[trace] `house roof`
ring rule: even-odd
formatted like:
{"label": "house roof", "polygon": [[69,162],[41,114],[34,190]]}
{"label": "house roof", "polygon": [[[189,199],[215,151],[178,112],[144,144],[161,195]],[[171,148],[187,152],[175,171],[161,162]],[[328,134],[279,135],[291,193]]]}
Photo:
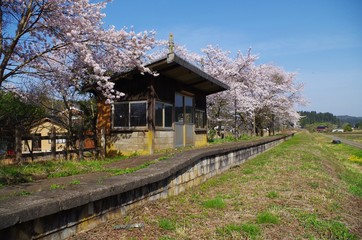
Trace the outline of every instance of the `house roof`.
{"label": "house roof", "polygon": [[[162,75],[175,80],[189,86],[201,91],[208,95],[230,89],[228,85],[218,80],[204,72],[202,70],[173,53],[166,57],[146,65],[146,67]],[[121,76],[124,75],[132,74],[133,71],[124,74],[120,74]]]}
{"label": "house roof", "polygon": [[59,117],[53,116],[49,116],[45,117],[34,123],[33,123],[31,127],[33,128],[42,124],[46,122],[49,122],[53,124],[57,125],[61,127],[65,127],[64,124]]}

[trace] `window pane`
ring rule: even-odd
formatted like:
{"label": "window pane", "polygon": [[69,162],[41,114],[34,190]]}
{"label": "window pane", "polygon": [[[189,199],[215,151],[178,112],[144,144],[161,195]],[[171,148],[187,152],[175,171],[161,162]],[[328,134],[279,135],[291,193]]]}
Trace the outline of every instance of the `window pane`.
{"label": "window pane", "polygon": [[190,97],[185,96],[185,123],[193,123],[193,99],[194,98]]}
{"label": "window pane", "polygon": [[35,151],[39,151],[43,150],[41,148],[41,134],[35,134],[35,135],[32,140],[32,145],[33,149],[31,150]]}
{"label": "window pane", "polygon": [[146,103],[130,103],[130,126],[146,126]]}
{"label": "window pane", "polygon": [[158,102],[156,102],[155,107],[155,125],[159,127],[163,127],[163,105],[165,104]]}
{"label": "window pane", "polygon": [[205,127],[204,120],[204,112],[199,110],[196,110],[195,115],[195,122],[196,128],[203,128]]}
{"label": "window pane", "polygon": [[182,95],[176,94],[175,97],[175,122],[183,123],[184,122],[183,115],[183,110],[184,112],[183,105],[183,97]]}
{"label": "window pane", "polygon": [[114,108],[113,125],[115,127],[129,127],[129,103],[116,103],[118,104],[114,104]]}
{"label": "window pane", "polygon": [[172,105],[165,104],[164,107],[165,111],[164,109],[165,117],[165,127],[172,127]]}

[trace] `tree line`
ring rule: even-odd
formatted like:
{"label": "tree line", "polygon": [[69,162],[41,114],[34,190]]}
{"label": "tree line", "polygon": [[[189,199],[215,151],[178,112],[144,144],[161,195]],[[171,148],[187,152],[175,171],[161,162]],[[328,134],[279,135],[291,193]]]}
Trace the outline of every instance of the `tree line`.
{"label": "tree line", "polygon": [[335,116],[331,113],[327,112],[323,113],[314,111],[300,111],[299,113],[301,117],[299,123],[301,127],[304,127],[309,124],[320,123],[329,123],[334,124],[338,126],[342,125],[341,124],[340,120]]}
{"label": "tree line", "polygon": [[327,112],[323,113],[314,111],[300,111],[299,113],[301,117],[299,121],[299,125],[303,128],[309,129],[310,131],[314,131],[319,126],[326,126],[331,131],[336,128],[343,129],[345,132],[352,131],[352,129],[362,129],[362,118],[346,116],[336,116],[331,113]]}

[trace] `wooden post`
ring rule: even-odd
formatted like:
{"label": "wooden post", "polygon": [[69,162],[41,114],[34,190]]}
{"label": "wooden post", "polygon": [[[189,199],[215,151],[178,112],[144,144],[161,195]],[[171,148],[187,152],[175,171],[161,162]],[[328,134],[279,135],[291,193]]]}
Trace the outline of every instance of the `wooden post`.
{"label": "wooden post", "polygon": [[80,130],[79,133],[79,150],[78,148],[79,152],[79,160],[83,160],[84,158],[84,135],[82,130]]}
{"label": "wooden post", "polygon": [[155,95],[154,84],[154,80],[153,78],[150,82],[150,84],[148,87],[148,118],[147,122],[148,124],[148,128],[147,141],[149,155],[154,153],[154,149],[155,121],[154,117],[155,109]]}
{"label": "wooden post", "polygon": [[22,136],[21,132],[17,127],[15,130],[15,148],[16,158],[16,162],[19,163],[21,162],[22,154],[22,139],[21,141]]}
{"label": "wooden post", "polygon": [[63,150],[64,154],[64,160],[69,160],[69,153],[70,155],[69,150],[70,143],[69,145],[70,137],[69,130],[66,136],[66,140],[65,147]]}
{"label": "wooden post", "polygon": [[51,140],[51,152],[53,160],[57,159],[56,158],[56,130],[54,126],[51,129],[51,136],[50,134]]}
{"label": "wooden post", "polygon": [[106,135],[105,127],[102,127],[100,130],[100,156],[102,159],[105,158],[106,148],[106,140],[105,133]]}

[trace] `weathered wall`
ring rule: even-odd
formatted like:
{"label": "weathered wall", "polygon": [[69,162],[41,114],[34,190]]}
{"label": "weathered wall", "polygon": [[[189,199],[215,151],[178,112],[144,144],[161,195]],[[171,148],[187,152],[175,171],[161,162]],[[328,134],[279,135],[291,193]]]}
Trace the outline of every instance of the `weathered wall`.
{"label": "weathered wall", "polygon": [[159,130],[154,133],[154,148],[156,151],[159,150],[170,149],[174,148],[174,131],[161,131]]}
{"label": "weathered wall", "polygon": [[203,146],[207,145],[207,136],[206,131],[204,132],[198,132],[196,131],[194,135],[194,144],[196,147]]}
{"label": "weathered wall", "polygon": [[136,152],[140,154],[149,154],[150,141],[152,141],[151,131],[132,131],[134,132],[114,133],[110,134],[112,135],[107,136],[107,142],[109,142],[107,150],[107,152],[114,151],[118,153],[118,154],[129,155]]}
{"label": "weathered wall", "polygon": [[63,239],[77,232],[91,228],[104,221],[125,214],[128,210],[146,202],[179,194],[188,188],[199,184],[214,176],[223,172],[271,148],[287,139],[289,137],[280,137],[267,141],[250,144],[232,144],[193,150],[181,153],[166,161],[162,161],[132,174],[112,177],[104,180],[102,184],[90,184],[82,186],[82,191],[65,190],[45,196],[28,196],[26,206],[18,201],[6,203],[0,202],[0,233],[1,239],[27,239],[31,238],[58,239]]}

